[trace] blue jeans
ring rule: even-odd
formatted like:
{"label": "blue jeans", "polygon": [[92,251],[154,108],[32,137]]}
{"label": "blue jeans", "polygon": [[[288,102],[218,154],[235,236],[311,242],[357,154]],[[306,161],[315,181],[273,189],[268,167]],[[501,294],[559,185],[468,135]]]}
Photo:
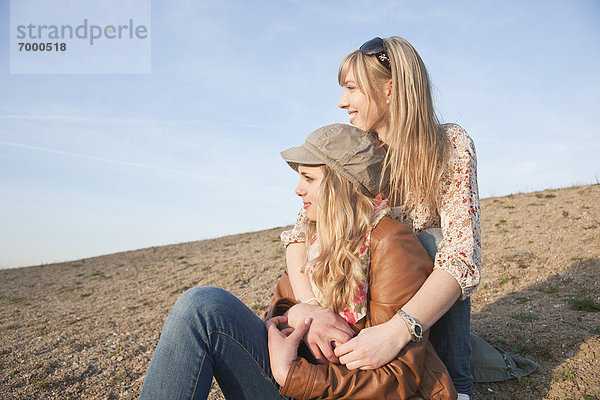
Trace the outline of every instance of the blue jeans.
{"label": "blue jeans", "polygon": [[[446,366],[449,372],[457,392],[467,394],[472,397],[473,393],[472,385],[473,381],[470,369],[471,352],[470,331],[470,322],[471,306],[470,297],[454,304],[447,313],[438,320],[430,329],[430,340],[439,356]],[[441,229],[435,228],[420,232],[418,237],[432,259],[434,259],[439,243],[443,238]]]}
{"label": "blue jeans", "polygon": [[472,397],[473,392],[472,386],[473,380],[470,369],[471,352],[470,331],[470,315],[471,307],[470,298],[461,301],[457,301],[446,314],[433,325],[430,330],[430,340],[439,356],[447,367],[457,392],[467,394]]}
{"label": "blue jeans", "polygon": [[279,386],[272,377],[269,361],[267,332],[263,321],[257,316],[241,301],[225,290],[212,287],[196,287],[185,292],[178,300],[167,317],[156,349],[147,373],[139,399],[206,399],[214,376],[227,399],[287,399],[279,394]]}

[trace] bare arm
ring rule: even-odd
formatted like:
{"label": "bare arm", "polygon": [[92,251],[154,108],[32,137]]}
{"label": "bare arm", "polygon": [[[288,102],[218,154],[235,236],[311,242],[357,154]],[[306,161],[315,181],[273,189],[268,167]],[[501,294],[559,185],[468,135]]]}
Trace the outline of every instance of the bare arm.
{"label": "bare arm", "polygon": [[[341,363],[346,365],[350,369],[370,369],[377,368],[391,361],[411,340],[407,327],[401,317],[396,314],[393,318],[383,324],[362,330],[360,334],[346,343],[336,348],[335,352]],[[431,274],[419,290],[401,309],[411,316],[421,324],[424,330],[428,329],[447,312],[460,296],[461,290],[457,280],[445,271],[436,269]]]}
{"label": "bare arm", "polygon": [[[307,275],[301,272],[305,262],[306,256],[306,245],[303,243],[292,243],[287,246],[286,251],[286,258],[287,270],[292,288],[297,300],[303,303],[307,302],[310,299],[314,298],[310,282]],[[316,304],[316,302],[312,300],[311,304]]]}
{"label": "bare arm", "polygon": [[[431,328],[452,306],[458,299],[461,293],[461,288],[455,278],[445,271],[440,269],[435,269],[415,295],[402,308],[406,313],[416,319],[422,326],[424,330]],[[393,318],[400,318],[398,315]]]}

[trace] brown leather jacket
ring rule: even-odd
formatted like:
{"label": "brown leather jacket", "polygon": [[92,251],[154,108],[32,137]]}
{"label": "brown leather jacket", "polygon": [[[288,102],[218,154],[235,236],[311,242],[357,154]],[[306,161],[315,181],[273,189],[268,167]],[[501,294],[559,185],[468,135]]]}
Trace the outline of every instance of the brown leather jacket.
{"label": "brown leather jacket", "polygon": [[[343,365],[331,363],[316,365],[300,357],[292,364],[285,383],[279,390],[282,395],[299,399],[396,399],[456,399],[457,395],[446,368],[427,339],[430,332],[426,331],[422,341],[408,344],[391,362],[375,370],[349,370]],[[394,220],[383,218],[371,233],[371,261],[368,279],[369,285],[367,316],[352,327],[356,331],[386,322],[415,294],[432,271],[433,264],[414,233],[406,226]],[[281,315],[296,303],[287,274],[284,274],[278,283],[265,318]]]}

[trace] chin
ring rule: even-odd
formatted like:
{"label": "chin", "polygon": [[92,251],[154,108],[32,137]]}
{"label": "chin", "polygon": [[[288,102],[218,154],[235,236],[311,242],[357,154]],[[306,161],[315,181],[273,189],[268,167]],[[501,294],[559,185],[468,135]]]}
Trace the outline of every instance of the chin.
{"label": "chin", "polygon": [[363,124],[359,123],[353,123],[352,125],[361,130],[365,131],[367,130]]}

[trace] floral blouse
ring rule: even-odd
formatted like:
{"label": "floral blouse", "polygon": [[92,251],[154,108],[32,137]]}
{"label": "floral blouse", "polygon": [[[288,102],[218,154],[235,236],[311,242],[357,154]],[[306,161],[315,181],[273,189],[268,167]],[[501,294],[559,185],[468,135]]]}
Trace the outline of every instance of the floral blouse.
{"label": "floral blouse", "polygon": [[[435,210],[426,208],[423,201],[413,210],[408,212],[401,207],[392,208],[392,217],[407,225],[417,233],[429,228],[441,228],[444,239],[440,244],[434,262],[434,268],[444,270],[452,275],[458,282],[462,290],[461,299],[465,299],[475,291],[481,280],[481,236],[480,207],[477,182],[477,164],[475,148],[472,140],[464,129],[454,124],[444,124],[443,128],[451,144],[451,154],[449,158],[449,168],[444,172],[437,196],[437,206]],[[305,227],[306,219],[305,210],[301,210],[293,229],[281,233],[281,239],[286,246],[292,243],[302,243],[306,242]]]}
{"label": "floral blouse", "polygon": [[[379,199],[375,206],[375,211],[371,227],[367,232],[358,254],[366,277],[367,276],[370,263],[371,232],[381,219],[391,214],[391,210],[387,206],[387,202]],[[343,318],[350,324],[354,324],[367,315],[367,303],[368,281],[365,282],[359,283],[357,293],[353,303],[348,305],[343,310],[338,313]],[[322,303],[322,294],[318,287],[313,282],[312,275],[318,265],[313,261],[319,256],[320,252],[319,244],[316,233],[307,247],[307,263],[305,269],[308,275],[314,295],[319,303]]]}

